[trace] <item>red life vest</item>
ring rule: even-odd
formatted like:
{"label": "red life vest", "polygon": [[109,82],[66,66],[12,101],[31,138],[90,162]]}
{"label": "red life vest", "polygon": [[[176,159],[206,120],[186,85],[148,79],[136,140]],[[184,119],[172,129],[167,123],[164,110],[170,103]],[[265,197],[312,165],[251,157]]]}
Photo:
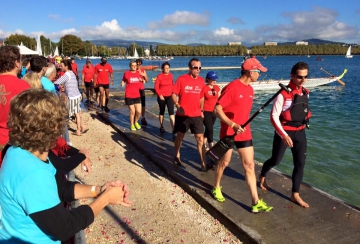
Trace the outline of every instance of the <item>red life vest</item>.
{"label": "red life vest", "polygon": [[289,93],[285,91],[280,92],[284,97],[284,104],[291,102],[291,106],[286,110],[281,112],[280,119],[282,126],[299,127],[305,127],[305,125],[308,121],[311,116],[311,113],[308,102],[309,93],[308,90],[302,87],[302,95],[298,94],[298,90],[293,90]]}

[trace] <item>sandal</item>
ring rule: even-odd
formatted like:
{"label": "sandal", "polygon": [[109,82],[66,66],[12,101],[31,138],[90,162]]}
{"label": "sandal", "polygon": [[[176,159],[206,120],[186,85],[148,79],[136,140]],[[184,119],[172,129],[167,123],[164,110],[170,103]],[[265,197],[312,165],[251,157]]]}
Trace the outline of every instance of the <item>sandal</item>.
{"label": "sandal", "polygon": [[81,136],[81,132],[78,133],[78,131],[74,132],[73,131],[72,135]]}
{"label": "sandal", "polygon": [[164,133],[165,131],[164,127],[162,125],[160,128],[160,132]]}
{"label": "sandal", "polygon": [[182,163],[179,157],[174,157],[174,164],[178,166],[181,166],[181,162]]}

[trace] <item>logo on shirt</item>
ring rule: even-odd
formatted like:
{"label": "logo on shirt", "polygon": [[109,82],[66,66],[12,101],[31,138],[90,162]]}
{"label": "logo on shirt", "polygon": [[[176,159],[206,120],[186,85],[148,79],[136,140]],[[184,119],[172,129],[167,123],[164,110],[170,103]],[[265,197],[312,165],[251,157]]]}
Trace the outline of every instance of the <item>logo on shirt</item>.
{"label": "logo on shirt", "polygon": [[137,77],[131,77],[130,79],[130,83],[138,83],[139,82],[139,78]]}
{"label": "logo on shirt", "polygon": [[186,86],[185,89],[185,91],[193,90],[193,87],[191,86]]}

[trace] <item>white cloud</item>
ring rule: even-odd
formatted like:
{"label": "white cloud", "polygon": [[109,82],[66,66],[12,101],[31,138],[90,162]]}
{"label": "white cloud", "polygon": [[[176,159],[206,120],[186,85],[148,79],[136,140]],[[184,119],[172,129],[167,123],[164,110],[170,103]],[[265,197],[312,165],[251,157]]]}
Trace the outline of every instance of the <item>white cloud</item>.
{"label": "white cloud", "polygon": [[214,35],[217,36],[227,36],[232,35],[234,34],[234,30],[232,29],[227,28],[223,27],[220,28],[215,30],[214,31]]}
{"label": "white cloud", "polygon": [[209,14],[201,14],[193,12],[185,11],[177,11],[172,14],[164,16],[163,20],[151,22],[147,24],[150,29],[166,28],[170,28],[175,27],[181,25],[191,25],[208,26],[209,24]]}

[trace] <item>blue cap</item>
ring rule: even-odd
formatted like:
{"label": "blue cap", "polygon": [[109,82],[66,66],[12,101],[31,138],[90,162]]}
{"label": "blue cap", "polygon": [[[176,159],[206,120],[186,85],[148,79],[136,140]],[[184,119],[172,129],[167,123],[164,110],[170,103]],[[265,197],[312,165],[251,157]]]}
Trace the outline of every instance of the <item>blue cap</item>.
{"label": "blue cap", "polygon": [[209,71],[206,76],[206,79],[215,80],[219,79],[218,78],[218,77],[214,71]]}

